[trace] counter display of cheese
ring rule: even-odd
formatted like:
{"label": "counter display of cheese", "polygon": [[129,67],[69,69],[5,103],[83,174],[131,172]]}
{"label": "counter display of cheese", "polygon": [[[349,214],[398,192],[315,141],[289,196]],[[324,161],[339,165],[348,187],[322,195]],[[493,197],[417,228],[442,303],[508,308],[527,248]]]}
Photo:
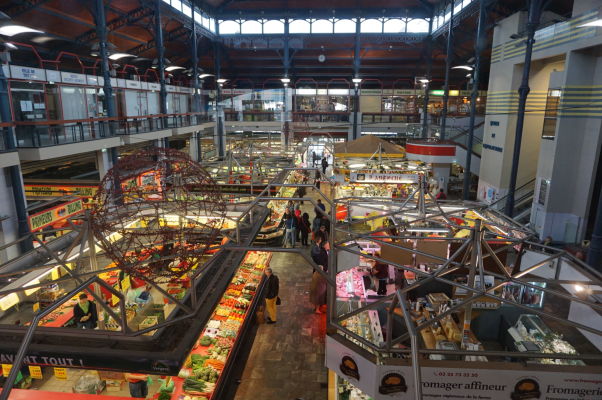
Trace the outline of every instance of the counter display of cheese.
{"label": "counter display of cheese", "polygon": [[224,371],[231,363],[242,340],[245,325],[248,325],[256,305],[262,299],[259,295],[264,269],[269,265],[271,258],[271,253],[254,251],[248,253],[230,283],[227,289],[194,347],[175,381],[175,388],[171,396],[171,400],[180,400],[189,397],[196,400],[216,399],[225,379]]}

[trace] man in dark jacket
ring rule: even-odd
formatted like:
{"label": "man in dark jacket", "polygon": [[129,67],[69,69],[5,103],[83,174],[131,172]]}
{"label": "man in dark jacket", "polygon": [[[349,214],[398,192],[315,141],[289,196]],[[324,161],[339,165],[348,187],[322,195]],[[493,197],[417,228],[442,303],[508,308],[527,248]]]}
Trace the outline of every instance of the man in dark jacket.
{"label": "man in dark jacket", "polygon": [[325,156],[322,160],[321,164],[322,166],[322,173],[325,174],[326,172],[326,170],[329,164]]}
{"label": "man in dark jacket", "polygon": [[85,329],[93,329],[96,327],[98,318],[95,303],[88,300],[88,296],[84,293],[79,295],[79,302],[74,306],[73,311],[74,319],[78,328]]}
{"label": "man in dark jacket", "polygon": [[326,208],[324,204],[322,203],[321,199],[318,199],[317,201],[317,205],[315,206],[314,211],[316,215],[316,217],[320,217],[321,218],[326,212],[325,213]]}
{"label": "man in dark jacket", "polygon": [[[389,269],[388,265],[379,261],[375,261],[375,263],[372,268],[371,273],[375,279],[379,281],[377,292],[378,295],[383,295],[383,296],[387,294],[387,289],[386,285],[389,277]],[[380,258],[380,253],[375,253],[375,256]]]}
{"label": "man in dark jacket", "polygon": [[268,315],[267,322],[269,324],[276,323],[276,304],[279,292],[279,280],[277,276],[273,274],[272,269],[268,267],[265,270],[266,280],[267,278],[266,287],[266,294],[265,298],[266,304],[266,310]]}
{"label": "man in dark jacket", "polygon": [[315,244],[311,247],[311,256],[313,261],[318,265],[323,267],[324,272],[328,272],[328,254],[323,245],[324,242],[322,236],[317,236]]}

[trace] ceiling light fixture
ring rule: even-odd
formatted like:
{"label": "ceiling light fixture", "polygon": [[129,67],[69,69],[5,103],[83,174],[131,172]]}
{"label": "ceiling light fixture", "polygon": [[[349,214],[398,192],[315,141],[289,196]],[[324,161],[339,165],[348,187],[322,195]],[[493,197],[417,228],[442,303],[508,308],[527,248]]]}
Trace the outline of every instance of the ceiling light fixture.
{"label": "ceiling light fixture", "polygon": [[420,80],[419,78],[419,82],[424,83],[422,84],[426,84],[430,82],[429,80],[425,78],[421,78]]}
{"label": "ceiling light fixture", "polygon": [[461,65],[459,66],[455,66],[451,68],[454,69],[461,69],[469,71],[472,71],[473,69],[474,68],[468,65]]}
{"label": "ceiling light fixture", "polygon": [[27,33],[45,33],[42,31],[38,30],[26,27],[27,26],[17,25],[6,25],[1,27],[0,28],[0,35],[8,36],[12,37],[18,34]]}
{"label": "ceiling light fixture", "polygon": [[108,58],[112,60],[118,60],[122,58],[130,57],[134,57],[136,56],[126,53],[113,53],[115,54],[111,54]]}
{"label": "ceiling light fixture", "polygon": [[199,75],[200,80],[201,79],[204,79],[210,76],[215,76],[212,74],[205,74],[207,73]]}
{"label": "ceiling light fixture", "polygon": [[182,70],[186,68],[179,66],[170,66],[164,69],[169,72],[171,71],[178,70],[182,69]]}

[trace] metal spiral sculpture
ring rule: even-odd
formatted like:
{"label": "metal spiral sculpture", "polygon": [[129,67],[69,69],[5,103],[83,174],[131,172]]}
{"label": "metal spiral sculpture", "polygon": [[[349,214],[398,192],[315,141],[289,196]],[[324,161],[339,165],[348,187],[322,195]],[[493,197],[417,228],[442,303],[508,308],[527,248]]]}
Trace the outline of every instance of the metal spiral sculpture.
{"label": "metal spiral sculpture", "polygon": [[131,275],[158,283],[166,282],[183,277],[192,269],[201,268],[210,253],[217,249],[226,215],[226,204],[219,189],[206,171],[185,153],[167,148],[148,148],[122,158],[103,178],[94,200],[90,223],[98,244],[102,251],[120,268]]}

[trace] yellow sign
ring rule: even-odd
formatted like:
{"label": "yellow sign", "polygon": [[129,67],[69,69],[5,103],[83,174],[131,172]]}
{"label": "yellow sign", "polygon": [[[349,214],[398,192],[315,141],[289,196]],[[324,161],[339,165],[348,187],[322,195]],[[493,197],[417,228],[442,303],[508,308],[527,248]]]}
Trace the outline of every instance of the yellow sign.
{"label": "yellow sign", "polygon": [[39,312],[40,307],[40,303],[38,302],[37,302],[33,304],[33,311],[35,314],[38,310]]}
{"label": "yellow sign", "polygon": [[131,286],[130,276],[126,276],[121,282],[121,287],[124,292],[128,290]]}
{"label": "yellow sign", "polygon": [[57,379],[66,380],[67,378],[67,369],[65,368],[54,367],[54,374]]}
{"label": "yellow sign", "polygon": [[57,222],[61,221],[78,213],[83,211],[83,203],[82,199],[78,199],[71,201],[52,208],[33,215],[29,217],[29,222],[32,233],[38,231],[45,227]]}
{"label": "yellow sign", "polygon": [[4,377],[8,377],[12,368],[12,364],[2,364],[2,374]]}
{"label": "yellow sign", "polygon": [[26,197],[59,197],[67,195],[86,197],[93,197],[96,193],[99,187],[95,186],[54,186],[44,185],[26,184],[24,185]]}
{"label": "yellow sign", "polygon": [[29,367],[30,376],[34,379],[43,379],[43,376],[42,371],[40,366],[29,366],[28,369]]}
{"label": "yellow sign", "polygon": [[119,297],[118,297],[113,294],[112,295],[111,300],[111,304],[114,305],[118,304],[120,300]]}
{"label": "yellow sign", "polygon": [[1,298],[0,299],[0,309],[4,311],[19,303],[19,298],[17,294],[18,293],[11,293]]}

